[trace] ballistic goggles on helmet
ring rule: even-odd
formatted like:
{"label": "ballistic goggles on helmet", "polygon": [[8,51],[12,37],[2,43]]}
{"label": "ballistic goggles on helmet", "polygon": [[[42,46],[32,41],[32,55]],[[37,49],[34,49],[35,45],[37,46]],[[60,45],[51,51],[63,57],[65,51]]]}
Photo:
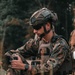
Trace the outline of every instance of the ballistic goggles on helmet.
{"label": "ballistic goggles on helmet", "polygon": [[45,25],[47,22],[51,22],[52,23],[57,20],[57,15],[51,11],[46,8],[43,8],[37,11],[31,16],[30,20],[30,24],[33,28],[37,30],[41,28],[41,26]]}
{"label": "ballistic goggles on helmet", "polygon": [[39,30],[39,29],[43,26],[48,22],[43,21],[45,20],[39,19],[37,17],[37,20],[34,16],[31,20],[33,29]]}
{"label": "ballistic goggles on helmet", "polygon": [[40,28],[46,24],[47,23],[40,23],[42,24],[32,25],[33,29],[37,30],[42,29]]}

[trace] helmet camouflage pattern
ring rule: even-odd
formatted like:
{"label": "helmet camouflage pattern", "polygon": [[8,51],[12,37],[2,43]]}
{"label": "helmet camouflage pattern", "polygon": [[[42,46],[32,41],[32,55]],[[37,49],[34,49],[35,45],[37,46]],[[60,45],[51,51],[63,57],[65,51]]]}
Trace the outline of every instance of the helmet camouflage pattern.
{"label": "helmet camouflage pattern", "polygon": [[57,14],[54,12],[46,8],[41,8],[43,9],[38,10],[32,14],[32,16],[30,18],[30,25],[34,25],[32,26],[36,25],[35,26],[39,24],[42,25],[44,24],[42,23],[52,22],[53,25],[58,19]]}

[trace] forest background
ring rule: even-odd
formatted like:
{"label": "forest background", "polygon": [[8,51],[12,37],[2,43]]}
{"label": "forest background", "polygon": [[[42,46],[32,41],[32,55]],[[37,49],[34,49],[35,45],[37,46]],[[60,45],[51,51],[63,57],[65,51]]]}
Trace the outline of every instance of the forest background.
{"label": "forest background", "polygon": [[[56,12],[58,16],[58,20],[59,19],[55,29],[57,33],[64,36],[67,40],[68,41],[70,36],[70,32],[73,30],[72,21],[73,17],[74,19],[73,11],[74,13],[73,8],[75,8],[75,4],[74,0],[0,0],[0,42],[1,40],[0,45],[1,43],[0,48],[0,55],[11,49],[15,49],[23,45],[26,41],[27,39],[28,41],[28,38],[33,37],[33,34],[31,34],[32,30],[31,32],[31,28],[29,28],[28,21],[32,13],[38,9],[43,8],[41,7],[46,7]],[[29,35],[26,34],[30,34],[30,37]],[[25,39],[26,37],[26,40]]]}

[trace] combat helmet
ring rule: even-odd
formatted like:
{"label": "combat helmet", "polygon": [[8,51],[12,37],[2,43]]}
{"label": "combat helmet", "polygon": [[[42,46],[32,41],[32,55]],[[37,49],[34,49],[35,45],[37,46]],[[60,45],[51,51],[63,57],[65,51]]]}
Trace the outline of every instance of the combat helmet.
{"label": "combat helmet", "polygon": [[46,8],[40,8],[42,9],[35,11],[37,12],[34,12],[30,18],[30,25],[35,26],[39,25],[37,26],[41,25],[42,25],[42,26],[46,24],[44,23],[50,22],[53,26],[55,24],[58,19],[57,14],[54,12]]}

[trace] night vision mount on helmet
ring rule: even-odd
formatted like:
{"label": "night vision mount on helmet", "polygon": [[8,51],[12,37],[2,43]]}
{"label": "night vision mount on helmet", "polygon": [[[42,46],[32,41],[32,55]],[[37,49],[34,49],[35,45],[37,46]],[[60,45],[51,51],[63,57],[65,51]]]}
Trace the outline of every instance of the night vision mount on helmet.
{"label": "night vision mount on helmet", "polygon": [[41,25],[43,26],[45,22],[46,23],[49,22],[53,24],[51,25],[54,25],[58,19],[57,14],[54,12],[46,8],[41,8],[43,9],[38,10],[31,16],[30,21],[30,25],[34,25],[32,26],[36,25],[35,26],[40,24]]}

